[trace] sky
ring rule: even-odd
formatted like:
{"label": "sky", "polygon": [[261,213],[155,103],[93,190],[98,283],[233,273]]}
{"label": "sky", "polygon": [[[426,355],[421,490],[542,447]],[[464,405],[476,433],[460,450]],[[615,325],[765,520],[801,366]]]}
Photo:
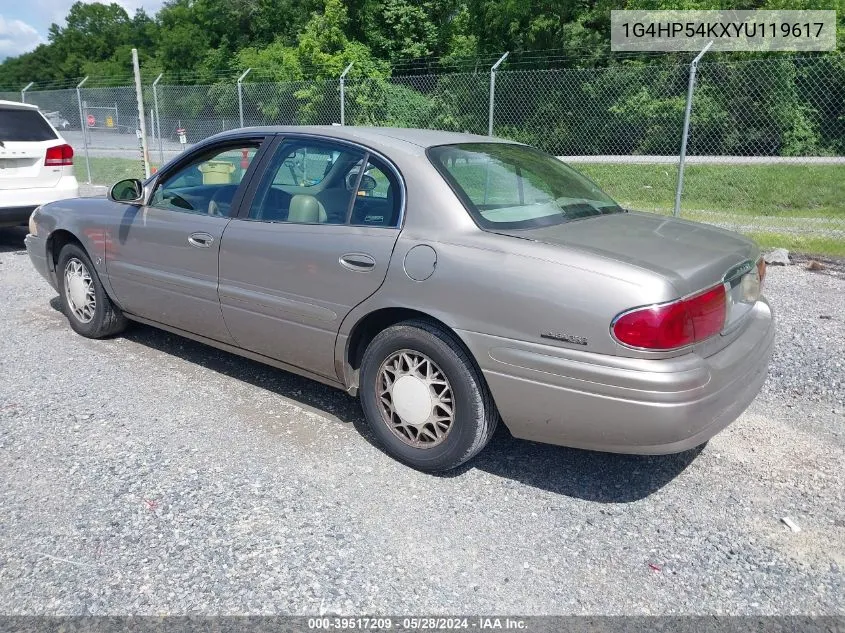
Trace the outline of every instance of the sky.
{"label": "sky", "polygon": [[[48,30],[51,23],[64,24],[64,17],[75,0],[0,0],[0,60],[32,50],[39,44],[46,42]],[[137,8],[142,7],[151,15],[157,11],[163,3],[163,0],[116,0],[118,4],[122,5],[131,17]],[[82,0],[87,2],[92,0]]]}

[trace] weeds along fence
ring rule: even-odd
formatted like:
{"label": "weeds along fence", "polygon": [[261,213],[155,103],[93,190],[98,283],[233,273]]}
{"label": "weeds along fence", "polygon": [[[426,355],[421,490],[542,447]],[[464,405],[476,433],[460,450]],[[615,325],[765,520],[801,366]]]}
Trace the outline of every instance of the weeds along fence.
{"label": "weeds along fence", "polygon": [[[506,62],[497,70],[290,82],[260,82],[257,74],[208,85],[177,85],[161,77],[143,86],[149,162],[157,168],[192,144],[216,133],[246,125],[352,125],[416,127],[494,135],[532,144],[575,164],[630,208],[672,213],[691,69],[689,64],[626,64],[590,69],[509,69]],[[810,57],[780,56],[758,59],[702,58],[692,92],[681,215],[750,233],[764,244],[845,256],[845,54]],[[0,98],[27,101],[50,113],[76,151],[80,180],[105,185],[122,177],[143,175],[139,145],[137,100],[134,86],[90,87],[84,83],[78,88],[39,91],[37,84],[24,92],[0,92]]]}

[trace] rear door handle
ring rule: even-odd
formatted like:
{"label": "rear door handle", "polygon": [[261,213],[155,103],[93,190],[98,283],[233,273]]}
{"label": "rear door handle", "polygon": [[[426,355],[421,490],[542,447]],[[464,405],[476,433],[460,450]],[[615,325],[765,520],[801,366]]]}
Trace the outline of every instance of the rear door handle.
{"label": "rear door handle", "polygon": [[188,238],[188,243],[193,246],[199,248],[207,248],[211,246],[214,240],[213,236],[207,233],[201,232],[192,233]]}
{"label": "rear door handle", "polygon": [[362,253],[349,253],[339,257],[339,263],[347,269],[358,272],[369,272],[375,267],[376,261],[374,258],[369,255]]}

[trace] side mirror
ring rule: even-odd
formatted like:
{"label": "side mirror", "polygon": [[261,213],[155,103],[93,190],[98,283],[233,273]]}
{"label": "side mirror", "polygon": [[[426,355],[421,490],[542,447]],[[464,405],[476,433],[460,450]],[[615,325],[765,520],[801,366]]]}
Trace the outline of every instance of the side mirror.
{"label": "side mirror", "polygon": [[377,187],[377,183],[374,177],[368,174],[363,174],[359,186],[359,191],[369,192],[374,191]]}
{"label": "side mirror", "polygon": [[143,203],[144,194],[143,183],[137,179],[126,179],[116,183],[111,189],[109,193],[109,198],[115,202],[130,203],[134,203],[138,204]]}
{"label": "side mirror", "polygon": [[[362,174],[358,189],[359,194],[362,192],[367,192],[375,190],[377,186],[376,180],[371,176],[367,174]],[[356,182],[357,182],[359,172],[357,169],[347,174],[345,183],[347,191],[354,191]]]}

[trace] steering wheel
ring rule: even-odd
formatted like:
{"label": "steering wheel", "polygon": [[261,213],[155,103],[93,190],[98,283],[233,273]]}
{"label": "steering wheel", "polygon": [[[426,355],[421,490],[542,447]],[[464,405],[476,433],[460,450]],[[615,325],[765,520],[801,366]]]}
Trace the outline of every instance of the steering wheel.
{"label": "steering wheel", "polygon": [[167,191],[163,193],[162,198],[170,203],[175,206],[188,210],[194,210],[194,207],[185,199],[179,195],[171,191]]}

